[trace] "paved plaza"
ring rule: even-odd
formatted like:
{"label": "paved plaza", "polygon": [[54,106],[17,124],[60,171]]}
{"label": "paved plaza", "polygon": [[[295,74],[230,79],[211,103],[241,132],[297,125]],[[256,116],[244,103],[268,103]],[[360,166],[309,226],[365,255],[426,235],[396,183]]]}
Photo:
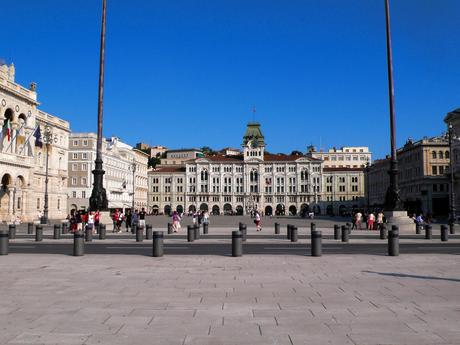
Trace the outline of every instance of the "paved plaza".
{"label": "paved plaza", "polygon": [[[0,288],[4,293],[0,303],[0,344],[92,344],[265,345],[269,344],[290,345],[309,344],[395,345],[460,344],[460,239],[460,235],[451,236],[448,242],[441,243],[438,237],[425,241],[421,235],[406,234],[401,237],[401,255],[397,257],[386,256],[386,241],[379,240],[376,232],[353,232],[347,245],[333,239],[326,219],[321,227],[326,235],[322,257],[309,257],[308,221],[290,219],[286,223],[304,222],[299,242],[292,243],[286,239],[284,224],[281,235],[274,235],[272,226],[268,226],[259,234],[250,226],[242,257],[231,257],[230,223],[210,228],[210,234],[193,243],[187,243],[184,234],[165,236],[165,257],[151,258],[151,241],[136,242],[132,234],[109,234],[107,241],[95,240],[85,245],[86,256],[72,257],[72,238],[68,235],[59,240],[51,240],[51,227],[46,230],[43,242],[37,242],[20,227],[17,238],[10,241],[10,255],[0,257]],[[168,219],[157,217],[159,222],[155,226],[160,229]]]}

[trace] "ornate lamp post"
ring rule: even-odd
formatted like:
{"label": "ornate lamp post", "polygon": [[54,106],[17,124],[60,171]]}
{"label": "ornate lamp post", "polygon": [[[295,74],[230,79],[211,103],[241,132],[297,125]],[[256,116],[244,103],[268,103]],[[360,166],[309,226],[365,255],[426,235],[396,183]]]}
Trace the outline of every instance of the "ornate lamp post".
{"label": "ornate lamp post", "polygon": [[387,63],[388,73],[389,100],[390,112],[390,130],[391,152],[390,171],[389,169],[390,180],[390,184],[386,193],[385,200],[385,206],[388,211],[401,211],[402,209],[401,200],[399,195],[398,174],[398,164],[396,152],[395,114],[394,109],[394,90],[393,75],[392,54],[391,41],[390,18],[389,0],[385,0],[386,26]]}
{"label": "ornate lamp post", "polygon": [[105,41],[106,6],[106,0],[102,0],[102,22],[100,48],[100,61],[99,84],[98,101],[97,144],[95,164],[95,169],[93,170],[94,180],[92,193],[90,199],[90,209],[94,211],[96,210],[105,211],[108,209],[108,203],[105,189],[103,186],[103,176],[104,174],[102,156],[102,142],[103,104],[104,73],[104,63]]}
{"label": "ornate lamp post", "polygon": [[133,181],[132,198],[132,212],[134,212],[135,206],[135,181],[136,165],[135,161],[133,158],[133,162],[131,166],[133,175]]}
{"label": "ornate lamp post", "polygon": [[44,206],[43,215],[41,220],[41,224],[48,224],[49,202],[48,192],[49,172],[49,148],[52,143],[58,140],[57,136],[53,135],[52,128],[49,126],[45,126],[45,129],[43,137],[43,141],[46,146],[46,152],[45,175],[45,185]]}
{"label": "ornate lamp post", "polygon": [[454,160],[453,156],[452,141],[454,138],[454,134],[453,127],[451,123],[449,123],[448,126],[448,134],[449,154],[450,176],[450,200],[449,219],[449,223],[451,227],[453,227],[455,223],[456,211],[455,206],[455,202],[454,179],[454,175],[453,160]]}

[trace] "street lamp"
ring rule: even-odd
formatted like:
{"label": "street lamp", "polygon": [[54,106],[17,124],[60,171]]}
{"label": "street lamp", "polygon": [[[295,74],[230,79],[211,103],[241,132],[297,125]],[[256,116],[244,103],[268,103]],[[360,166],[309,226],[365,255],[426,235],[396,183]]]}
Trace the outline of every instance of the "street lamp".
{"label": "street lamp", "polygon": [[94,211],[98,210],[105,211],[108,209],[108,202],[105,188],[103,186],[103,176],[105,172],[103,169],[102,150],[102,143],[103,103],[104,75],[104,58],[105,46],[106,0],[102,0],[102,21],[100,47],[100,62],[99,79],[98,100],[97,143],[95,164],[95,168],[92,172],[94,176],[93,188],[90,200],[90,209]]}
{"label": "street lamp", "polygon": [[135,204],[135,182],[136,164],[134,158],[131,166],[133,175],[133,182],[132,199],[132,212],[134,212]]}
{"label": "street lamp", "polygon": [[451,227],[453,227],[455,222],[455,216],[456,212],[455,205],[454,179],[453,158],[452,142],[454,133],[453,132],[453,127],[451,123],[449,123],[448,126],[448,134],[449,154],[450,176],[450,212],[449,223]]}
{"label": "street lamp", "polygon": [[52,143],[57,141],[57,136],[53,134],[51,126],[46,125],[43,137],[43,141],[46,146],[46,154],[45,177],[45,185],[44,206],[43,215],[41,220],[41,224],[48,224],[49,199],[48,194],[48,189],[49,175],[48,177],[49,169],[49,148]]}
{"label": "street lamp", "polygon": [[398,176],[398,164],[396,150],[395,118],[394,105],[394,91],[393,74],[392,53],[391,42],[390,17],[389,0],[385,0],[386,26],[387,63],[388,75],[389,100],[390,114],[390,132],[391,152],[390,171],[389,169],[390,183],[385,196],[385,206],[388,211],[398,211],[402,210],[401,200],[399,195]]}

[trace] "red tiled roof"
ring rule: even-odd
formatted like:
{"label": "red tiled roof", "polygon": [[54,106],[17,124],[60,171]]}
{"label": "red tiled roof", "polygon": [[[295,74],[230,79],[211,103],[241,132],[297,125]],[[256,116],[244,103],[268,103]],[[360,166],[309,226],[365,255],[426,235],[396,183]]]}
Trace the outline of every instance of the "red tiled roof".
{"label": "red tiled roof", "polygon": [[365,171],[365,168],[352,168],[340,167],[336,168],[330,167],[324,167],[323,170],[323,172],[327,172],[342,171]]}
{"label": "red tiled roof", "polygon": [[158,173],[163,173],[172,172],[170,173],[179,172],[185,172],[185,167],[183,166],[167,166],[163,167],[158,167],[154,170],[149,171],[149,173],[153,174]]}

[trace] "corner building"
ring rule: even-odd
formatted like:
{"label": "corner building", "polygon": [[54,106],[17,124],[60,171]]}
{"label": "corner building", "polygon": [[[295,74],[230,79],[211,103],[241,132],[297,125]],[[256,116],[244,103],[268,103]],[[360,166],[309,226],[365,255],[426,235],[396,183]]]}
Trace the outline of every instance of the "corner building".
{"label": "corner building", "polygon": [[[15,82],[15,70],[14,65],[0,64],[0,176],[1,180],[0,193],[0,222],[10,222],[17,218],[24,222],[37,220],[44,210],[46,170],[46,161],[48,156],[48,201],[49,211],[48,215],[50,219],[62,219],[66,217],[67,211],[67,156],[70,127],[69,122],[40,110],[35,83],[31,83],[28,89]],[[52,142],[48,145],[44,143],[45,128],[49,129],[53,136]],[[38,129],[41,134],[39,138]]]}
{"label": "corner building", "polygon": [[255,209],[266,215],[285,214],[295,214],[312,211],[321,212],[319,204],[321,200],[322,188],[322,161],[318,159],[301,155],[278,155],[265,153],[265,140],[258,123],[248,123],[242,142],[243,153],[238,155],[215,155],[196,158],[185,162],[185,167],[167,168],[160,167],[156,170],[150,172],[150,194],[149,203],[153,212],[168,213],[173,210],[184,211],[207,210],[213,214],[249,214]]}

